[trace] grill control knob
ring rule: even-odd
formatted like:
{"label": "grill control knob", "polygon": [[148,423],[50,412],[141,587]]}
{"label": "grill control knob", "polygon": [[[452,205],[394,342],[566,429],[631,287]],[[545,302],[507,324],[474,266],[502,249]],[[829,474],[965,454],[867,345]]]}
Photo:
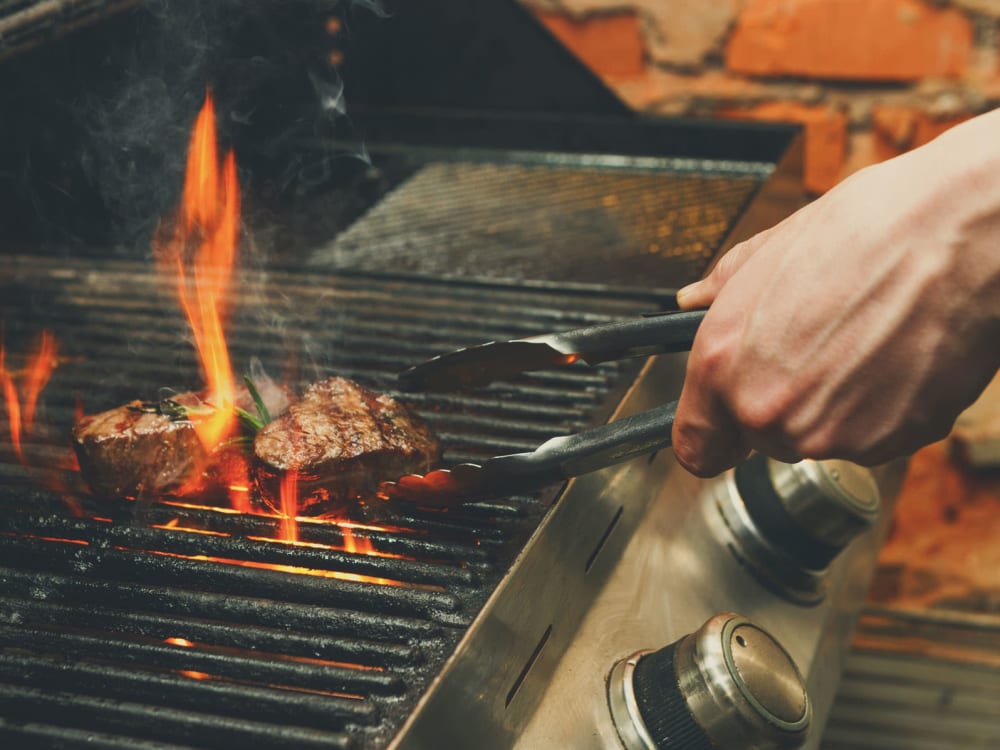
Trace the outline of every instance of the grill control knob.
{"label": "grill control knob", "polygon": [[849,462],[837,460],[817,461],[807,460],[792,464],[782,463],[758,454],[753,456],[728,474],[716,496],[717,504],[735,543],[729,546],[740,560],[768,587],[800,603],[816,603],[823,596],[823,574],[830,563],[851,540],[874,524],[880,509],[880,491],[871,471]]}
{"label": "grill control knob", "polygon": [[656,652],[641,651],[616,664],[609,681],[609,704],[618,733],[626,750],[794,750],[805,742],[813,712],[802,677],[790,656],[770,634],[747,619],[732,613],[717,615],[695,632]]}

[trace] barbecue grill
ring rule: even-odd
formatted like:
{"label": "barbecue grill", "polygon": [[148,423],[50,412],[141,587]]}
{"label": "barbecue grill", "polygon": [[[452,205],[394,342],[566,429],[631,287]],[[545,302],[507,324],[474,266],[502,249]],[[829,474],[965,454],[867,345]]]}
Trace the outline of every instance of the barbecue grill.
{"label": "barbecue grill", "polygon": [[[52,226],[0,260],[6,366],[15,373],[43,327],[59,342],[59,364],[44,391],[35,429],[24,437],[19,461],[13,434],[3,434],[0,492],[0,734],[11,746],[356,748],[610,746],[619,736],[608,710],[607,678],[615,663],[636,650],[673,642],[718,612],[737,610],[768,629],[803,673],[816,725],[822,725],[887,514],[830,566],[809,567],[787,587],[755,546],[760,518],[745,510],[733,477],[706,484],[680,473],[668,451],[533,495],[445,508],[409,507],[369,499],[336,518],[297,518],[297,544],[282,538],[285,518],[165,497],[119,500],[87,494],[74,467],[67,434],[77,414],[200,387],[198,366],[173,295],[147,259],[52,241]],[[675,288],[700,276],[719,252],[789,212],[798,202],[801,147],[794,128],[638,119],[513,3],[439,1],[400,5],[389,20],[351,16],[350,34],[336,38],[354,123],[370,161],[354,160],[319,190],[284,206],[279,239],[309,227],[242,272],[235,287],[228,342],[238,369],[258,369],[298,387],[332,373],[399,397],[423,416],[441,439],[446,465],[531,449],[545,440],[654,406],[679,388],[684,361],[676,356],[533,373],[477,391],[437,394],[403,392],[394,375],[417,362],[455,347],[604,323],[671,308]],[[141,11],[104,21],[61,42],[85,53],[143,20]],[[285,145],[307,164],[331,152],[329,135],[296,133]],[[115,218],[112,206],[84,200],[103,216],[85,235],[98,239]],[[895,474],[876,474],[884,505],[892,500]],[[780,561],[796,559],[772,537],[763,544]],[[76,210],[61,214],[74,233],[82,219]]]}

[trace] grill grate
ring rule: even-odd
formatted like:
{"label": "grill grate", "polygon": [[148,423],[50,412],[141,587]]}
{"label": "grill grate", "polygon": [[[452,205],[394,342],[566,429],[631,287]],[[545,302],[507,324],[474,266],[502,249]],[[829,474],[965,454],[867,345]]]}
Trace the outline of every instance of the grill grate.
{"label": "grill grate", "polygon": [[590,163],[585,155],[547,155],[577,164],[465,162],[433,162],[426,164],[328,246],[316,252],[314,262],[341,268],[379,269],[389,268],[433,274],[542,279],[564,282],[650,288],[695,280],[719,248],[736,218],[767,175],[758,165],[729,163],[729,171],[713,173],[678,168],[680,160],[653,159],[650,166],[624,168]]}
{"label": "grill grate", "polygon": [[[79,478],[67,467],[68,435],[78,396],[89,413],[138,397],[156,398],[160,387],[198,388],[199,376],[183,322],[161,280],[139,262],[100,260],[71,265],[54,259],[10,256],[0,259],[0,306],[5,324],[7,367],[14,371],[41,327],[54,330],[62,361],[44,393],[37,428],[25,446],[26,467],[15,459],[7,430],[0,430],[0,737],[10,743],[98,747],[381,747],[394,735],[545,512],[549,495],[516,498],[446,510],[359,507],[348,519],[302,519],[298,546],[275,541],[279,519],[168,500],[112,501],[53,488],[74,488]],[[499,285],[267,269],[243,275],[230,335],[234,362],[244,368],[257,356],[269,373],[301,383],[338,372],[392,393],[394,372],[436,352],[477,342],[602,322],[659,307],[655,294],[527,289]],[[638,366],[616,363],[594,368],[539,373],[470,394],[396,394],[414,406],[439,433],[448,463],[530,448],[546,438],[605,420]],[[376,555],[349,550],[358,538],[371,541]]]}

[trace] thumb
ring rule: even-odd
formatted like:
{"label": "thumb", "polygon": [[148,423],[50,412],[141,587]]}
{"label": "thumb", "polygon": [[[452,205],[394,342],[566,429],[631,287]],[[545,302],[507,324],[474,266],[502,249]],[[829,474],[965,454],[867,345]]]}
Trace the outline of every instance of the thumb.
{"label": "thumb", "polygon": [[684,287],[677,292],[677,304],[683,310],[709,307],[723,287],[749,259],[763,243],[765,233],[762,232],[730,249],[719,261],[705,278]]}

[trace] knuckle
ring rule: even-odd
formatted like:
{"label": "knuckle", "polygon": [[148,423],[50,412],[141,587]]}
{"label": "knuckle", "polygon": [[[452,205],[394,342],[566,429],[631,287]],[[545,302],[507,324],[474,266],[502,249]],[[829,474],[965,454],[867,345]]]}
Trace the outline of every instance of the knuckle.
{"label": "knuckle", "polygon": [[783,437],[783,412],[778,403],[772,399],[749,397],[741,394],[730,406],[736,420],[746,432],[755,435],[767,435],[772,439]]}

